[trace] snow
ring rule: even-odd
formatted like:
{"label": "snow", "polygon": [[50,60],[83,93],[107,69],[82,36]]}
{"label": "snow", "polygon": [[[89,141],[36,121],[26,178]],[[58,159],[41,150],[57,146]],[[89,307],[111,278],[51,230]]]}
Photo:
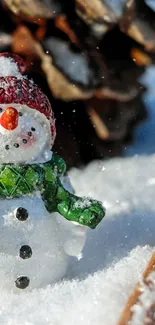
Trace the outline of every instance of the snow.
{"label": "snow", "polygon": [[91,200],[89,198],[85,197],[84,196],[82,201],[78,201],[76,202],[74,207],[76,208],[74,209],[78,208],[76,209],[80,208],[83,209],[89,207],[90,207],[91,203]]}
{"label": "snow", "polygon": [[[111,325],[116,324],[121,312],[130,293],[139,279],[148,262],[155,247],[155,168],[154,139],[154,122],[150,118],[138,128],[140,129],[135,133],[136,141],[135,146],[130,147],[125,157],[104,161],[93,162],[88,166],[80,170],[74,169],[70,170],[70,176],[77,195],[91,196],[103,202],[107,210],[106,216],[99,226],[94,230],[89,230],[86,245],[83,251],[83,258],[79,259],[73,258],[66,277],[63,281],[48,287],[27,293],[22,291],[19,295],[4,290],[0,284],[1,291],[0,300],[0,325],[60,325]],[[152,114],[155,100],[152,91],[150,100],[146,95],[145,99],[148,109]],[[148,137],[146,132],[141,141],[142,130],[149,130]],[[137,154],[137,150],[140,146],[139,155]]]}
{"label": "snow", "polygon": [[23,79],[23,77],[19,71],[17,63],[12,60],[12,59],[4,57],[0,57],[0,76],[4,77],[9,76],[14,76],[21,79],[22,77]]}
{"label": "snow", "polygon": [[75,279],[71,281],[65,281],[57,284],[51,288],[50,286],[45,289],[35,290],[30,293],[23,293],[19,295],[15,294],[9,294],[3,290],[1,292],[0,301],[1,305],[0,320],[1,324],[18,325],[31,325],[35,324],[40,325],[46,324],[50,325],[61,324],[66,325],[71,324],[80,325],[101,324],[109,324],[116,324],[118,316],[122,309],[129,292],[134,286],[147,261],[150,257],[152,250],[148,247],[137,247],[129,256],[118,263],[114,266],[96,273],[95,275],[89,275],[86,279],[82,280]]}

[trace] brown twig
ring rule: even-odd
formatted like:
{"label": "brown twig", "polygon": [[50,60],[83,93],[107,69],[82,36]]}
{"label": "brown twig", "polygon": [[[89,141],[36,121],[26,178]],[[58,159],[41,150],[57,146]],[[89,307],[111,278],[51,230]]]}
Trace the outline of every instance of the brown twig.
{"label": "brown twig", "polygon": [[[133,313],[132,308],[139,300],[139,297],[141,293],[141,285],[139,281],[136,286],[130,296],[122,313],[119,321],[117,325],[128,325],[132,318]],[[143,281],[146,281],[149,275],[154,271],[155,271],[155,252],[154,252],[148,264],[146,269],[143,274],[143,278],[142,276]]]}

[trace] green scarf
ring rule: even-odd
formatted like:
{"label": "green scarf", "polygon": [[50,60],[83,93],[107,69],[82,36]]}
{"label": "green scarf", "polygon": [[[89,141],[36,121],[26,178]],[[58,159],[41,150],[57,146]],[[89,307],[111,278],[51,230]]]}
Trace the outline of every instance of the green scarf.
{"label": "green scarf", "polygon": [[65,175],[66,171],[66,165],[63,159],[57,155],[53,154],[52,159],[48,162],[40,164],[4,164],[0,165],[0,198],[11,199],[32,194],[39,191],[41,195],[44,202],[46,208],[49,213],[58,212],[68,220],[77,222],[80,224],[87,226],[91,228],[95,228],[105,215],[105,210],[100,202],[91,199],[85,198],[80,198],[68,192],[63,186],[60,180],[60,177]]}

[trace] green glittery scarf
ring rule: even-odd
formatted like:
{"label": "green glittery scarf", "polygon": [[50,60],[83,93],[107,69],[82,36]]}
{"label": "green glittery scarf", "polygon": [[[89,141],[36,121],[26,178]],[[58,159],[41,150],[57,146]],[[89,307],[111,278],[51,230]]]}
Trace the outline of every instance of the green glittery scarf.
{"label": "green glittery scarf", "polygon": [[58,212],[69,221],[74,221],[80,224],[87,226],[91,228],[95,228],[105,215],[105,210],[101,203],[101,202],[94,200],[86,198],[80,198],[75,195],[68,192],[63,186],[61,182],[61,177],[65,175],[66,171],[66,165],[63,159],[57,155],[53,154],[52,159],[48,162],[40,164],[4,164],[0,165],[0,199],[11,199],[32,194],[39,191],[41,195],[44,202],[46,208],[49,213]]}

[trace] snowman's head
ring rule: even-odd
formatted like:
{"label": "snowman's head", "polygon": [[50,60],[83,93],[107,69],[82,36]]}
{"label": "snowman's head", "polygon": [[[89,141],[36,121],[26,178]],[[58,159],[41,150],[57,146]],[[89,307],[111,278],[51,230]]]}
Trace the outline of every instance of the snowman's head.
{"label": "snowman's head", "polygon": [[55,126],[55,121],[50,103],[47,97],[34,82],[21,74],[24,72],[25,66],[23,60],[16,55],[8,53],[0,53],[0,164],[4,163],[28,163],[48,161],[51,157],[51,148],[54,142],[56,133]]}
{"label": "snowman's head", "polygon": [[0,107],[0,163],[24,163],[28,162],[30,163],[35,161],[40,162],[49,160],[51,157],[51,136],[50,123],[45,116],[45,115],[34,109],[32,109],[25,105],[10,103],[12,104],[1,104]]}

